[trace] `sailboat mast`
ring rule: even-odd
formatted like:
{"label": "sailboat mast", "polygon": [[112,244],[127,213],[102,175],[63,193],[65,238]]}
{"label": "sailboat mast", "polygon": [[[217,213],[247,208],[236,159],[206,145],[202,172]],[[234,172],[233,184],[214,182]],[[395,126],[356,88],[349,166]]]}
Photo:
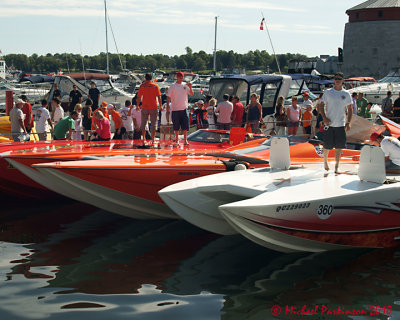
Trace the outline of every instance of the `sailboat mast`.
{"label": "sailboat mast", "polygon": [[213,69],[214,75],[216,75],[216,57],[217,47],[216,49],[217,41],[217,21],[218,17],[216,15],[215,20],[215,31],[214,46]]}
{"label": "sailboat mast", "polygon": [[105,28],[106,46],[106,71],[108,75],[109,73],[109,56],[108,43],[108,39],[107,16],[107,11],[106,0],[104,0],[105,14]]}

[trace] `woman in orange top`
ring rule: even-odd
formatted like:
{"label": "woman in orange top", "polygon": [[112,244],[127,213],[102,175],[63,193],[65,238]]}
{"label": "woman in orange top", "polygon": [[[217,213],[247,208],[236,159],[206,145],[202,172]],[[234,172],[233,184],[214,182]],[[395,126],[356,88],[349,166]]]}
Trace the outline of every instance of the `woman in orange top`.
{"label": "woman in orange top", "polygon": [[311,106],[307,106],[307,108],[305,112],[304,112],[302,116],[303,124],[303,133],[306,135],[310,136],[311,134],[311,121],[312,115],[311,111],[312,107]]}
{"label": "woman in orange top", "polygon": [[122,139],[123,134],[126,132],[126,128],[122,126],[124,125],[123,124],[120,113],[117,112],[112,104],[107,105],[107,109],[112,118],[113,121],[115,126],[115,132],[113,138],[114,139],[118,139],[118,140]]}

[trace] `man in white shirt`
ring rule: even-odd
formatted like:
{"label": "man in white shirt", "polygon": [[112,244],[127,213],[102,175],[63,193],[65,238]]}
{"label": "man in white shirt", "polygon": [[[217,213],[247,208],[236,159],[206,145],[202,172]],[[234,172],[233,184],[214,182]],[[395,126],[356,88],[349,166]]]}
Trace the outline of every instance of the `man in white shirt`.
{"label": "man in white shirt", "polygon": [[390,170],[400,170],[400,141],[392,136],[384,136],[377,132],[371,133],[370,140],[375,141],[379,144],[385,155],[386,164],[385,164],[387,172],[390,172]]}
{"label": "man in white shirt", "polygon": [[177,72],[177,81],[173,84],[172,84],[168,90],[167,97],[167,112],[171,110],[171,117],[175,134],[175,143],[178,143],[179,130],[181,129],[184,137],[184,144],[187,145],[188,144],[187,137],[187,132],[189,129],[189,120],[187,112],[188,102],[188,95],[193,96],[192,83],[183,83],[184,75],[182,72]]}
{"label": "man in white shirt", "polygon": [[334,81],[334,87],[329,89],[324,92],[321,103],[319,106],[319,111],[323,119],[325,127],[323,138],[323,142],[324,166],[325,170],[329,171],[328,158],[329,150],[335,149],[335,173],[339,173],[339,166],[341,153],[346,144],[346,131],[350,130],[350,125],[352,117],[352,98],[350,94],[347,90],[343,89],[344,77],[343,73],[339,72],[335,74]]}
{"label": "man in white shirt", "polygon": [[11,123],[11,134],[14,141],[15,142],[23,141],[22,134],[27,134],[27,131],[24,124],[24,115],[21,109],[25,103],[22,99],[17,99],[15,105],[11,110],[9,114],[9,119]]}
{"label": "man in white shirt", "polygon": [[217,128],[221,130],[230,130],[231,124],[231,117],[233,110],[233,104],[227,100],[229,100],[229,95],[224,93],[223,98],[224,102],[220,102],[215,110],[215,112],[218,116],[217,121]]}
{"label": "man in white shirt", "polygon": [[50,114],[47,108],[48,108],[48,104],[47,100],[43,99],[41,102],[41,106],[36,112],[36,118],[37,116],[36,125],[36,131],[38,135],[39,141],[43,141],[47,140],[47,136],[48,126],[50,126],[52,131],[53,129],[53,125],[51,121]]}

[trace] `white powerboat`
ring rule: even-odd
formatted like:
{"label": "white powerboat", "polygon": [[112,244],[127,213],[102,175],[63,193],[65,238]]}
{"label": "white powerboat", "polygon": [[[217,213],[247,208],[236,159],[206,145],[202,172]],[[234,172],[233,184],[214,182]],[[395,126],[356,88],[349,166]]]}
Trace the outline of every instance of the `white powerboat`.
{"label": "white powerboat", "polygon": [[358,175],[353,173],[335,174],[317,174],[315,171],[313,176],[307,173],[302,177],[303,183],[289,183],[283,188],[270,189],[266,192],[250,199],[222,205],[219,208],[223,216],[233,228],[249,239],[265,247],[285,252],[300,251],[308,251],[315,252],[340,249],[393,247],[399,244],[400,238],[400,184],[397,176],[386,177],[384,162],[384,155],[381,149],[375,146],[364,146],[361,153]]}
{"label": "white powerboat", "polygon": [[[231,227],[221,215],[218,209],[219,205],[251,198],[266,192],[272,191],[293,184],[302,184],[307,179],[320,176],[321,172],[314,168],[322,169],[322,159],[318,154],[319,148],[306,143],[290,147],[294,163],[309,163],[310,169],[294,166],[287,170],[290,166],[289,142],[285,137],[273,137],[271,141],[271,152],[269,156],[270,167],[252,170],[230,172],[183,181],[169,186],[159,191],[159,195],[168,206],[178,215],[189,222],[199,227],[215,233],[226,235],[238,233],[235,229]],[[319,164],[310,165],[315,162]],[[351,150],[353,155],[355,150]]]}
{"label": "white powerboat", "polygon": [[360,86],[349,90],[350,93],[356,92],[359,93],[359,92],[363,93],[365,98],[371,103],[381,105],[384,98],[386,98],[388,91],[391,91],[393,97],[397,97],[400,92],[400,68],[396,68],[391,70],[388,75],[377,82],[372,84]]}

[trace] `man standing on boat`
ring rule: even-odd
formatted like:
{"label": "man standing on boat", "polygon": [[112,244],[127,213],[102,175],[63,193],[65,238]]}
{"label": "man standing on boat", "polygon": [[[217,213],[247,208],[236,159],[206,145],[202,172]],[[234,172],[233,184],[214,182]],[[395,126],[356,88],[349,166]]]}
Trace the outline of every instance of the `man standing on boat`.
{"label": "man standing on boat", "polygon": [[167,112],[171,110],[172,111],[171,116],[174,130],[175,134],[175,143],[178,143],[179,135],[179,130],[181,129],[184,136],[184,143],[188,145],[187,136],[187,132],[189,129],[189,120],[187,112],[188,102],[188,95],[193,96],[192,83],[183,83],[184,75],[182,72],[177,72],[177,79],[176,83],[172,84],[168,90],[167,97]]}
{"label": "man standing on boat", "polygon": [[24,124],[24,115],[21,109],[22,109],[25,103],[22,99],[17,99],[15,105],[11,110],[9,114],[9,118],[11,125],[11,134],[14,141],[14,142],[18,142],[23,140],[23,134],[27,135],[27,131]]}
{"label": "man standing on boat", "polygon": [[74,112],[75,105],[82,102],[82,94],[77,90],[77,86],[75,85],[73,85],[73,89],[70,93],[69,98],[69,108],[68,110],[71,114],[73,110]]}
{"label": "man standing on boat", "polygon": [[100,92],[98,88],[96,87],[96,83],[92,81],[91,83],[91,87],[89,90],[89,97],[92,101],[93,103],[92,108],[93,112],[96,111],[99,106],[100,96]]}
{"label": "man standing on boat", "polygon": [[[145,82],[140,85],[136,98],[137,105],[139,107],[141,102],[141,129],[142,133],[143,145],[145,144],[146,134],[146,130],[145,130],[148,119],[150,116],[151,128],[151,135],[152,141],[154,144],[157,121],[158,110],[161,110],[162,108],[161,92],[158,85],[152,81],[152,74],[148,73],[145,76]],[[157,102],[159,107],[157,109]]]}
{"label": "man standing on boat", "polygon": [[323,142],[324,166],[325,170],[329,171],[328,158],[329,150],[335,149],[335,173],[339,173],[339,167],[341,152],[344,147],[345,149],[346,139],[346,131],[350,130],[350,125],[352,117],[352,98],[350,94],[347,90],[343,89],[344,77],[343,73],[339,72],[335,74],[334,81],[334,87],[329,89],[324,92],[321,103],[319,106],[319,111],[323,117],[323,121],[325,125],[325,129],[323,137]]}

